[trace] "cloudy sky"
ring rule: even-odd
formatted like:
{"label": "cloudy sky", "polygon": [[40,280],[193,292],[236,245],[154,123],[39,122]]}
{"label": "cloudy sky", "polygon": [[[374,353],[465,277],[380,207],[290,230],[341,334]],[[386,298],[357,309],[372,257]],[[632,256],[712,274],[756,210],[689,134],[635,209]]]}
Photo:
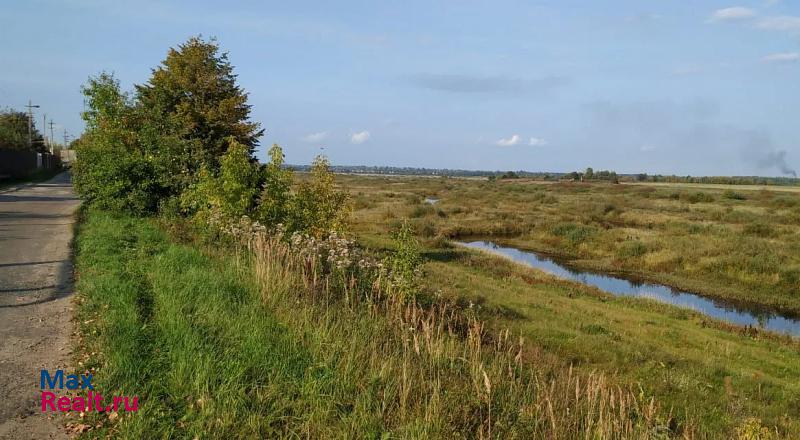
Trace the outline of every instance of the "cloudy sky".
{"label": "cloudy sky", "polygon": [[254,107],[253,116],[267,128],[261,150],[276,142],[284,146],[291,163],[308,163],[322,148],[334,163],[481,169],[522,169],[536,171],[566,171],[588,167],[630,172],[706,175],[781,175],[800,167],[800,5],[793,0],[719,1],[607,1],[581,0],[511,1],[238,1],[109,2],[98,0],[4,0],[0,17],[0,37],[3,43],[0,77],[0,107],[22,107],[29,98],[60,125],[76,135],[82,131],[80,86],[88,76],[104,70],[115,72],[126,88],[145,81],[169,48],[194,35],[215,36],[229,54]]}

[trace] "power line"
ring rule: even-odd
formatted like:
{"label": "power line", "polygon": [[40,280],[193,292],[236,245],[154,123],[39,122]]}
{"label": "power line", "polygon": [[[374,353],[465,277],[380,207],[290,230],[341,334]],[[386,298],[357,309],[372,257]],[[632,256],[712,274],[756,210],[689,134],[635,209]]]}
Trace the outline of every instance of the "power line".
{"label": "power line", "polygon": [[32,149],[32,135],[33,115],[33,108],[39,108],[39,105],[33,105],[30,99],[27,106],[28,110],[28,145],[29,149]]}
{"label": "power line", "polygon": [[54,139],[54,135],[53,126],[55,125],[53,120],[51,118],[50,124],[49,122],[51,135],[50,137],[51,143],[56,141]]}

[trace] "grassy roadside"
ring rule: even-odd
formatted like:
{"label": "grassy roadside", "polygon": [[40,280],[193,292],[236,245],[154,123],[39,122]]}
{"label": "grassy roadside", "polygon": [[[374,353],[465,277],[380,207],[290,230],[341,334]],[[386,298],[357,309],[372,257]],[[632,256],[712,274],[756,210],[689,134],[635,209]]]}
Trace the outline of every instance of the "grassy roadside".
{"label": "grassy roadside", "polygon": [[484,332],[473,320],[461,337],[445,318],[444,309],[433,313],[409,306],[390,310],[371,302],[352,305],[352,299],[303,293],[303,278],[285,266],[288,256],[272,247],[255,260],[205,253],[193,247],[175,243],[151,221],[88,211],[77,236],[78,299],[81,366],[94,371],[97,390],[107,395],[138,395],[140,413],[88,416],[93,429],[83,434],[91,438],[263,438],[286,437],[333,438],[460,438],[483,437],[514,438],[572,438],[587,434],[594,438],[658,438],[693,434],[697,428],[690,419],[674,419],[643,391],[622,387],[606,375],[576,373],[562,362]]}
{"label": "grassy roadside", "polygon": [[[256,289],[243,283],[234,268],[217,264],[196,250],[169,243],[163,232],[146,220],[112,217],[108,214],[89,212],[79,234],[77,247],[79,307],[83,352],[89,355],[81,361],[86,369],[94,369],[99,388],[108,394],[140,396],[140,413],[122,417],[120,423],[103,425],[104,429],[91,432],[90,437],[101,437],[107,434],[121,438],[230,438],[240,436],[271,436],[284,431],[293,414],[302,416],[303,395],[313,390],[303,375],[312,361],[309,356],[269,312],[259,305]],[[313,382],[326,382],[322,377]]]}

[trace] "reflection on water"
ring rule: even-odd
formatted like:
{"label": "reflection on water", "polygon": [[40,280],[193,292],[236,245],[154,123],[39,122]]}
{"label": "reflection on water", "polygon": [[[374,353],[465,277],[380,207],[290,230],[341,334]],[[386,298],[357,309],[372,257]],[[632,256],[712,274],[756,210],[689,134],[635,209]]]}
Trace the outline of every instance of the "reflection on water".
{"label": "reflection on water", "polygon": [[424,199],[424,203],[433,205],[440,201],[438,198],[428,197],[427,197]]}
{"label": "reflection on water", "polygon": [[646,283],[641,283],[598,273],[576,270],[560,264],[549,258],[510,247],[503,247],[488,241],[458,243],[467,247],[489,251],[503,256],[515,261],[550,273],[558,277],[582,283],[618,295],[648,298],[682,307],[689,308],[714,318],[740,325],[748,325],[786,334],[800,335],[800,320],[776,314],[734,306],[695,294],[679,291],[665,285]]}

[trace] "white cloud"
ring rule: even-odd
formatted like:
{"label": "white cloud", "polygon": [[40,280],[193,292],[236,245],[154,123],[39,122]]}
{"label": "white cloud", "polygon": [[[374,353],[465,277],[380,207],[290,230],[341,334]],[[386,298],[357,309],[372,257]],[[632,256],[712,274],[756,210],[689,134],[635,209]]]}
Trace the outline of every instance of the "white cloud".
{"label": "white cloud", "polygon": [[529,145],[531,146],[538,147],[542,147],[548,145],[548,141],[542,138],[531,137],[529,141]]}
{"label": "white cloud", "polygon": [[501,146],[512,146],[517,145],[521,141],[521,137],[519,135],[515,134],[508,138],[502,138],[497,141],[496,140],[496,145]]}
{"label": "white cloud", "polygon": [[800,32],[800,17],[784,15],[785,16],[776,16],[763,18],[756,23],[756,27],[767,30],[794,32]]}
{"label": "white cloud", "polygon": [[800,53],[794,52],[789,53],[777,53],[766,56],[761,60],[768,63],[786,63],[795,62],[800,60]]}
{"label": "white cloud", "polygon": [[369,140],[370,138],[370,133],[367,131],[359,131],[361,132],[353,133],[351,136],[351,143],[356,144],[361,144]]}
{"label": "white cloud", "polygon": [[322,132],[312,133],[302,137],[303,142],[314,143],[320,142],[327,138],[328,134],[327,130]]}
{"label": "white cloud", "polygon": [[707,21],[710,22],[733,21],[747,19],[756,16],[756,11],[749,8],[738,6],[720,9],[713,12]]}

